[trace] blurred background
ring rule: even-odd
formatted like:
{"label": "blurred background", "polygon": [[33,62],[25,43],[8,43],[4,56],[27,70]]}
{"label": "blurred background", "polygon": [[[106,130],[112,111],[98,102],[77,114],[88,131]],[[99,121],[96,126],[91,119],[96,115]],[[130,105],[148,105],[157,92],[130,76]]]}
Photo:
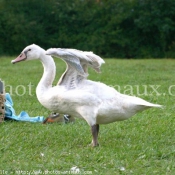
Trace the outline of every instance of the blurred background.
{"label": "blurred background", "polygon": [[46,49],[53,47],[72,48],[83,50],[91,51],[103,57],[108,58],[171,58],[175,57],[175,0],[19,0],[0,0],[0,55],[15,55],[20,53],[25,46],[35,43]]}

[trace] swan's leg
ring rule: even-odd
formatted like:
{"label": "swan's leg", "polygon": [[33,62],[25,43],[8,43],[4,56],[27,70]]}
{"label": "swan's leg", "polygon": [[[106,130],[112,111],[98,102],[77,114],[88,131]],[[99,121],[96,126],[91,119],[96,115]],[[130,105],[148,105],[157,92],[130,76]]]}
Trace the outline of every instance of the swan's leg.
{"label": "swan's leg", "polygon": [[92,138],[93,136],[92,143],[93,148],[94,147],[99,145],[98,142],[98,138],[99,128],[99,124],[94,124],[96,125],[91,126]]}
{"label": "swan's leg", "polygon": [[87,106],[83,105],[85,106],[81,106],[77,108],[77,113],[83,118],[84,118],[91,128],[92,138],[92,142],[91,144],[93,147],[98,146],[98,138],[99,126],[100,125],[96,124],[97,110],[99,109],[93,106]]}

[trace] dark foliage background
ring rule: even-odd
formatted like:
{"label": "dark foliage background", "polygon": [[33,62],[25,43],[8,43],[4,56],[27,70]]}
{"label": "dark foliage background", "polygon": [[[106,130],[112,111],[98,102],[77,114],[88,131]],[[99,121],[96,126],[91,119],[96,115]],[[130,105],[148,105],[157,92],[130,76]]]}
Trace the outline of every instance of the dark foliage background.
{"label": "dark foliage background", "polygon": [[11,55],[18,54],[26,46],[33,43],[37,44],[46,49],[53,47],[74,48],[84,50],[91,50],[103,57],[137,58],[147,58],[149,57],[156,58],[175,57],[175,0],[91,0],[11,0],[0,0],[0,55]]}

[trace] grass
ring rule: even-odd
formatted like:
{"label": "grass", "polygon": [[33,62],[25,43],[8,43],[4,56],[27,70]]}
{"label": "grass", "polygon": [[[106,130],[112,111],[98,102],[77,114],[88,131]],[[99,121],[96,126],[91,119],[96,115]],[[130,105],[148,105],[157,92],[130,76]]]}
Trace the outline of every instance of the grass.
{"label": "grass", "polygon": [[[174,115],[175,103],[175,61],[171,59],[153,60],[154,59],[144,60],[128,60],[106,59],[106,63],[102,67],[102,74],[97,74],[91,69],[89,79],[96,81],[100,81],[119,89],[123,93],[139,96],[151,102],[164,105],[165,109],[150,109],[136,115],[130,119],[122,122],[117,122],[106,125],[101,125],[99,138],[100,146],[96,148],[92,148],[88,145],[91,140],[90,128],[85,121],[79,119],[73,124],[53,124],[43,125],[40,123],[32,123],[8,121],[0,124],[0,174],[7,172],[6,174],[23,174],[27,173],[40,174],[59,174],[68,174],[71,168],[77,166],[80,170],[82,174],[112,175],[116,174],[133,175],[175,175],[175,166],[174,162],[175,156],[175,119]],[[6,92],[11,92],[16,112],[18,114],[23,110],[29,113],[30,116],[43,116],[47,117],[50,112],[39,104],[36,98],[35,89],[43,71],[40,61],[23,62],[13,65],[9,64],[12,58],[0,57],[0,78],[4,80],[6,84]],[[64,63],[57,59],[55,59],[58,68],[56,80],[58,80],[65,67]],[[25,94],[23,87],[18,85],[23,85],[26,90]],[[29,89],[29,83],[31,83],[31,89]]]}

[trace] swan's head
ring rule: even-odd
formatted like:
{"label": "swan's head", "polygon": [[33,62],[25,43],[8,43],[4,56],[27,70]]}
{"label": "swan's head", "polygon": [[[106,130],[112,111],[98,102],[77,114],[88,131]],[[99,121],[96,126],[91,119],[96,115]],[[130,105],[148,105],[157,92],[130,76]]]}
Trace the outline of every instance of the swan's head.
{"label": "swan's head", "polygon": [[44,52],[46,51],[37,45],[33,44],[28,46],[27,46],[16,59],[12,60],[11,63],[15,64],[15,63],[27,60],[39,59],[41,55],[41,54],[46,53]]}

